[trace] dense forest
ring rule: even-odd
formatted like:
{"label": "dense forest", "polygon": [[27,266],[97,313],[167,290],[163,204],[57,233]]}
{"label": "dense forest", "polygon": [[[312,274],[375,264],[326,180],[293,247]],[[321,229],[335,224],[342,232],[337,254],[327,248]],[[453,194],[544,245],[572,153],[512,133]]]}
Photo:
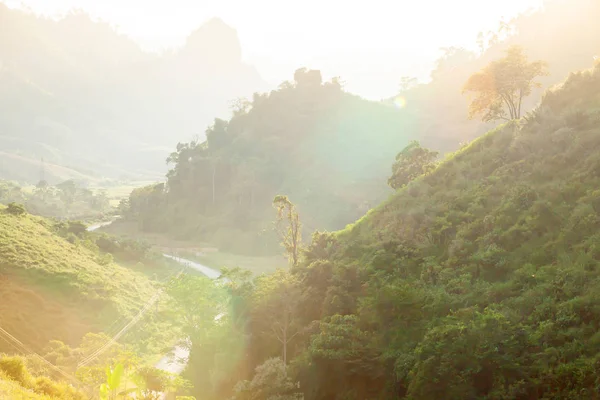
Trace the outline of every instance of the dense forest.
{"label": "dense forest", "polygon": [[[316,232],[295,267],[253,279],[239,269],[225,270],[231,305],[230,337],[221,335],[211,346],[197,346],[187,373],[203,399],[211,389],[215,398],[226,398],[237,376],[241,381],[232,392],[234,399],[547,399],[598,398],[598,288],[600,266],[598,249],[600,164],[600,65],[595,69],[571,74],[563,86],[545,94],[540,106],[520,119],[505,123],[446,158],[434,169],[398,189],[396,193],[357,222],[338,233]],[[230,348],[229,362],[235,353],[231,340],[240,334],[244,356],[230,370],[229,380],[207,382],[201,372],[223,366],[217,348]]]}
{"label": "dense forest", "polygon": [[387,175],[397,150],[407,143],[404,133],[410,129],[410,121],[394,107],[368,101],[344,92],[338,81],[322,82],[320,71],[300,69],[295,73],[293,82],[284,82],[278,89],[266,94],[256,94],[251,102],[240,102],[229,121],[218,119],[206,131],[206,140],[179,144],[167,161],[171,166],[166,183],[135,190],[130,197],[126,218],[135,221],[141,230],[168,233],[178,237],[202,239],[231,250],[250,252],[279,251],[272,237],[271,223],[272,219],[271,199],[279,192],[287,193],[300,207],[308,233],[317,228],[338,229],[357,219],[391,192],[382,176]]}

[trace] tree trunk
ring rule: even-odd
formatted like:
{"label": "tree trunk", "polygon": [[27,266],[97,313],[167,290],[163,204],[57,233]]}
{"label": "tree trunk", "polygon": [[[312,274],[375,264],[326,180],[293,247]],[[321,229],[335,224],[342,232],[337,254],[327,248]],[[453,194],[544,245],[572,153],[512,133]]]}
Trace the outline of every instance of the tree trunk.
{"label": "tree trunk", "polygon": [[214,160],[213,165],[212,184],[212,201],[213,207],[215,204],[215,198],[216,200],[215,191],[215,186],[216,168],[216,163]]}
{"label": "tree trunk", "polygon": [[285,328],[283,332],[283,357],[284,365],[287,365],[287,328]]}
{"label": "tree trunk", "polygon": [[289,319],[288,321],[289,316],[287,310],[288,309],[284,310],[285,314],[284,315],[284,323],[282,331],[283,336],[282,340],[283,344],[283,357],[284,365],[288,366],[287,365],[287,335],[288,325]]}

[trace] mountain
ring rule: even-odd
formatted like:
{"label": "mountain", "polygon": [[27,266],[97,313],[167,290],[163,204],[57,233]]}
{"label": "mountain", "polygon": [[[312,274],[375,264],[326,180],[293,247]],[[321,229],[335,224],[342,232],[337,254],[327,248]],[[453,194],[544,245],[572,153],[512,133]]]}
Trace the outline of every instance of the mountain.
{"label": "mountain", "polygon": [[308,234],[316,229],[339,229],[364,214],[371,206],[383,200],[391,191],[385,180],[398,149],[407,144],[412,121],[396,108],[377,102],[368,101],[344,91],[338,81],[323,82],[319,71],[300,69],[295,73],[293,82],[284,82],[277,91],[255,95],[250,103],[238,103],[231,120],[216,119],[206,133],[206,139],[179,144],[169,159],[172,168],[167,175],[167,183],[134,191],[130,197],[127,220],[135,221],[139,229],[173,235],[179,238],[209,241],[223,249],[247,253],[274,253],[278,247],[270,226],[276,215],[271,204],[276,194],[285,193],[297,205]]}
{"label": "mountain", "polygon": [[0,22],[2,29],[0,40],[0,143],[4,152],[0,155],[2,178],[36,183],[39,179],[40,158],[44,158],[46,165],[65,169],[46,177],[51,183],[84,174],[89,181],[100,180],[104,177],[130,179],[159,179],[165,168],[163,162],[174,142],[192,137],[216,116],[228,113],[228,102],[238,96],[250,96],[254,91],[265,89],[265,84],[254,68],[242,63],[240,46],[236,31],[217,19],[209,21],[191,34],[183,48],[162,55],[145,53],[131,40],[115,32],[108,24],[94,21],[86,14],[74,12],[57,21],[10,9],[0,2]]}
{"label": "mountain", "polygon": [[[600,190],[600,65],[594,69],[571,74],[564,84],[546,93],[539,107],[521,120],[499,126],[448,157],[434,171],[408,184],[357,222],[340,232],[316,234],[306,251],[304,262],[290,273],[297,280],[298,304],[289,307],[301,321],[294,329],[305,338],[291,344],[287,354],[295,353],[294,370],[306,399],[378,398],[395,399],[536,399],[595,398],[600,350],[598,309],[600,288]],[[262,355],[257,364],[277,354],[258,351],[263,342],[257,327],[256,350]],[[251,318],[258,311],[249,312],[250,326],[262,323]]]}

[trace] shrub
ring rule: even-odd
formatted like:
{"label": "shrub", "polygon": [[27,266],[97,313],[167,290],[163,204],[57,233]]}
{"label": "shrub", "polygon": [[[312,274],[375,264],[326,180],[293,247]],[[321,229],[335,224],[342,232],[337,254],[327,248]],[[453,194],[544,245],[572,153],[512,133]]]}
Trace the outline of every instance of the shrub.
{"label": "shrub", "polygon": [[6,210],[9,214],[19,216],[26,214],[27,212],[25,208],[22,204],[12,202],[10,203],[9,203]]}
{"label": "shrub", "polygon": [[12,380],[19,382],[22,386],[27,387],[31,387],[32,378],[27,369],[25,365],[24,360],[20,357],[13,356],[13,357],[5,356],[0,359],[0,370],[4,372],[7,377]]}
{"label": "shrub", "polygon": [[106,253],[99,256],[98,255],[97,261],[99,265],[105,266],[110,264],[113,263],[114,260],[112,254],[108,253]]}

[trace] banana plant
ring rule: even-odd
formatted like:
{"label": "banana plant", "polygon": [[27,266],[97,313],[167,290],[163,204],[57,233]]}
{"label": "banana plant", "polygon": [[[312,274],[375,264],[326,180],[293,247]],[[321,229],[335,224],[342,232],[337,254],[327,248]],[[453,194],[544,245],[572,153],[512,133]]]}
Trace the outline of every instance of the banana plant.
{"label": "banana plant", "polygon": [[118,395],[118,390],[121,385],[124,369],[123,364],[118,364],[113,368],[107,365],[106,372],[106,382],[101,385],[100,390],[100,400],[116,400]]}

